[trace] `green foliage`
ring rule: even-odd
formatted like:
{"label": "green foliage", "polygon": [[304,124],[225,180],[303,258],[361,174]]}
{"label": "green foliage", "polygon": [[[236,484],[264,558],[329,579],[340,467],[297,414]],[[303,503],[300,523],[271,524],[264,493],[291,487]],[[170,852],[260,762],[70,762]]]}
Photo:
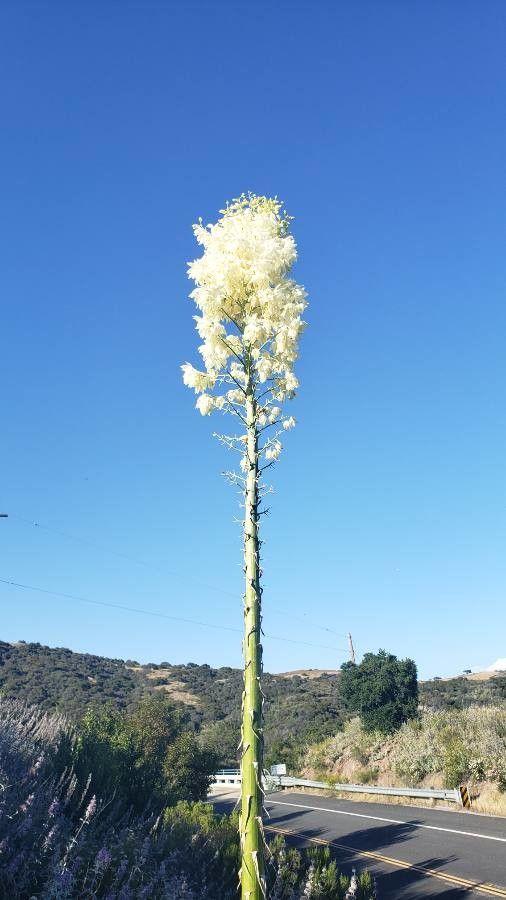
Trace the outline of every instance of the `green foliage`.
{"label": "green foliage", "polygon": [[358,784],[372,784],[376,781],[378,777],[379,771],[378,767],[364,767],[357,772],[355,779]]}
{"label": "green foliage", "polygon": [[418,703],[418,689],[416,665],[411,659],[399,660],[394,656],[381,649],[377,654],[366,653],[360,666],[350,662],[344,664],[341,669],[340,693],[343,701],[349,713],[359,713],[366,731],[380,731],[385,734],[393,732],[400,727],[402,723],[417,715]]}
{"label": "green foliage", "polygon": [[176,805],[166,809],[162,815],[163,832],[170,835],[170,843],[175,850],[192,844],[197,838],[201,843],[215,848],[215,855],[209,867],[208,877],[211,884],[222,882],[235,887],[239,862],[238,821],[238,812],[231,815],[217,815],[210,803],[179,801]]}
{"label": "green foliage", "polygon": [[216,758],[211,752],[200,748],[193,733],[185,730],[185,719],[162,694],[144,698],[132,713],[119,712],[106,709],[90,709],[83,718],[74,750],[74,764],[78,777],[84,779],[91,773],[96,792],[105,797],[119,797],[139,810],[150,806],[176,802],[181,799],[197,800],[205,797],[216,765]]}
{"label": "green foliage", "polygon": [[303,751],[303,745],[298,741],[289,738],[275,740],[270,742],[264,756],[264,762],[267,769],[271,766],[281,762],[286,764],[288,774],[294,774],[299,770]]}
{"label": "green foliage", "polygon": [[11,644],[0,641],[0,690],[5,697],[20,698],[26,703],[35,704],[46,710],[58,710],[77,722],[88,706],[98,704],[118,709],[132,708],[148,689],[144,682],[120,660],[73,652],[64,648],[50,648],[37,643],[25,643]]}
{"label": "green foliage", "polygon": [[485,680],[472,680],[462,677],[453,678],[444,680],[437,678],[420,683],[420,702],[422,707],[435,712],[448,709],[459,710],[465,709],[471,706],[498,706],[506,704],[506,675],[500,674]]}
{"label": "green foliage", "polygon": [[217,758],[212,751],[201,748],[194,733],[184,732],[178,736],[166,751],[163,766],[163,771],[165,778],[165,784],[171,797],[178,799],[188,798],[195,801],[207,796],[208,791],[212,781],[212,776],[217,767]]}
{"label": "green foliage", "polygon": [[467,780],[470,774],[469,770],[468,759],[465,746],[463,742],[456,739],[447,743],[444,749],[444,761],[443,768],[444,786],[448,788],[455,788]]}
{"label": "green foliage", "polygon": [[[216,669],[204,664],[173,665],[168,662],[140,666],[134,661],[113,660],[59,648],[52,649],[38,644],[9,644],[0,642],[0,691],[7,697],[21,697],[25,702],[36,703],[48,710],[60,710],[77,723],[89,707],[133,711],[143,697],[164,694],[174,698],[174,704],[186,711],[189,727],[201,734],[202,746],[215,752],[220,766],[237,765],[237,748],[240,736],[240,711],[243,677],[242,670],[225,667]],[[265,731],[266,753],[276,744],[276,762],[286,762],[291,768],[295,760],[294,748],[321,740],[341,727],[347,716],[339,696],[339,676],[330,674],[314,677],[271,675],[265,672],[262,683],[267,700],[265,707]],[[289,758],[278,758],[280,749],[285,750]]]}
{"label": "green foliage", "polygon": [[235,768],[238,764],[238,748],[240,733],[239,725],[224,719],[203,725],[199,733],[199,740],[202,747],[214,753],[218,761],[218,765],[223,768]]}

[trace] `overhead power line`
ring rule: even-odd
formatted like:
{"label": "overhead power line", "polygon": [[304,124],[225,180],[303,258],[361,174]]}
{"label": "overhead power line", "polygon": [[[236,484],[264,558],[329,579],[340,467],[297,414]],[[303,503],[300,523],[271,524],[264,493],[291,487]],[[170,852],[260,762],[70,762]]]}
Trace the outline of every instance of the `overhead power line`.
{"label": "overhead power line", "polygon": [[[10,513],[10,517],[32,527],[56,534],[62,537],[92,548],[102,553],[108,554],[154,571],[191,580],[197,585],[206,589],[237,600],[237,594],[200,580],[191,574],[186,574],[164,567],[159,564],[154,564],[133,556],[101,545],[91,540],[73,534],[65,530],[57,529],[33,519],[26,518],[15,513]],[[269,604],[268,611],[277,615],[288,616],[291,620],[300,622],[315,629],[334,635],[342,639],[346,635],[329,627],[310,620],[307,615],[298,615],[289,610],[285,610]],[[339,647],[333,649],[342,650],[345,648]]]}
{"label": "overhead power line", "polygon": [[[75,601],[108,608],[174,621],[220,630],[242,634],[242,629],[235,627],[206,622],[186,617],[176,616],[170,614],[127,605],[97,600],[89,598],[16,582],[10,579],[0,578],[0,583],[23,590],[31,591]],[[264,631],[264,636],[269,639],[321,649],[346,652],[342,648],[334,647],[271,634]]]}

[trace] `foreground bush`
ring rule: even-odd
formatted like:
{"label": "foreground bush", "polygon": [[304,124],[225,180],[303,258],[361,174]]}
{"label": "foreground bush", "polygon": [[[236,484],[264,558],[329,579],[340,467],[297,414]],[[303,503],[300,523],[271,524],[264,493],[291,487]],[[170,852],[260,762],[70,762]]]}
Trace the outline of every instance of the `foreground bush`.
{"label": "foreground bush", "polygon": [[[125,802],[123,778],[117,778],[115,790],[101,798],[96,792],[95,777],[100,784],[101,771],[81,777],[67,763],[77,758],[83,745],[64,719],[0,698],[0,896],[21,900],[67,900],[101,898],[108,900],[232,900],[237,897],[237,876],[239,857],[236,816],[216,816],[210,804],[184,799],[158,810],[150,803],[140,812]],[[344,897],[368,898],[373,896],[371,880],[366,872],[352,881],[338,871],[326,850],[303,853],[286,848],[282,839],[272,842],[272,860],[267,869],[272,898],[338,900]],[[163,721],[152,730],[141,731],[146,741],[141,743],[150,758],[167,723]],[[184,773],[191,755],[190,739],[176,736],[173,747],[179,748]],[[163,759],[182,790],[177,760],[164,752]],[[108,766],[119,763],[117,757],[110,763],[101,744],[95,759]],[[142,756],[138,759],[127,757],[142,774]],[[123,737],[117,744],[124,749]]]}

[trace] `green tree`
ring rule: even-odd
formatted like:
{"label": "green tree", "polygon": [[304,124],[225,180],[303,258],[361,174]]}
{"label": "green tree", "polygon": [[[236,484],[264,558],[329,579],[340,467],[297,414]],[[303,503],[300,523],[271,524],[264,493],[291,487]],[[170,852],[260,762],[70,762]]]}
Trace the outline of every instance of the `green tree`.
{"label": "green tree", "polygon": [[240,737],[240,724],[234,720],[228,721],[221,719],[221,720],[207,724],[202,728],[199,734],[199,741],[202,748],[213,752],[217,760],[218,767],[236,767],[238,763],[238,745]]}
{"label": "green tree", "polygon": [[74,753],[74,763],[77,775],[84,779],[91,775],[94,791],[104,797],[113,796],[140,811],[146,807],[163,805],[186,799],[196,800],[205,798],[216,764],[216,756],[210,751],[201,749],[194,734],[186,729],[186,717],[176,710],[162,694],[145,698],[132,713],[127,713],[101,709],[90,709],[84,717],[79,731]]}
{"label": "green tree", "polygon": [[399,728],[402,723],[416,716],[418,708],[418,694],[417,671],[414,661],[410,659],[400,660],[394,655],[380,649],[377,654],[367,652],[359,665],[349,662],[342,665],[339,687],[342,700],[349,712],[360,715],[364,728],[368,731],[378,730],[384,733],[390,733]]}
{"label": "green tree", "polygon": [[172,802],[183,800],[199,801],[206,798],[217,763],[216,755],[211,750],[200,747],[194,732],[185,732],[180,734],[172,744],[167,748],[164,759],[163,769],[165,784]]}

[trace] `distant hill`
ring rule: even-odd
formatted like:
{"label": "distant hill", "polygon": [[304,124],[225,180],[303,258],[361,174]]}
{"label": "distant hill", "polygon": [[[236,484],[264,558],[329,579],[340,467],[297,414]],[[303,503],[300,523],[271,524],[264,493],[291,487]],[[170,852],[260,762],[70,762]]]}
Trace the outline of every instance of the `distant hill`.
{"label": "distant hill", "polygon": [[[228,748],[237,747],[242,689],[242,670],[227,667],[217,668],[198,664],[175,665],[168,662],[140,665],[134,660],[111,659],[89,654],[76,653],[64,648],[52,648],[36,643],[17,642],[13,644],[0,641],[0,692],[6,696],[21,698],[44,708],[61,710],[76,722],[90,705],[110,705],[120,708],[132,708],[143,694],[163,690],[177,705],[183,705],[194,727],[205,732],[221,722],[220,735],[228,731]],[[266,741],[271,747],[313,742],[338,731],[345,718],[337,688],[338,674],[325,674],[309,678],[293,673],[288,677],[266,674],[262,677],[265,696]]]}
{"label": "distant hill", "polygon": [[[111,659],[90,654],[75,653],[65,648],[52,648],[36,643],[0,643],[0,692],[6,696],[19,698],[47,709],[61,710],[76,722],[90,705],[109,705],[123,709],[133,707],[144,694],[162,690],[178,705],[184,708],[193,726],[220,748],[226,745],[226,759],[233,760],[238,740],[242,686],[242,670],[227,667],[213,668],[208,665],[163,663],[142,665],[133,660]],[[348,717],[339,698],[339,671],[307,669],[273,675],[264,673],[266,742],[273,754],[277,750],[286,756],[292,748],[319,741],[337,732]],[[448,680],[436,679],[420,683],[420,704],[427,710],[462,709],[472,705],[496,705],[506,702],[506,673],[491,676],[487,681],[471,680],[464,676]]]}
{"label": "distant hill", "polygon": [[506,673],[496,672],[487,672],[485,673],[472,673],[450,678],[437,678],[419,683],[420,699],[420,705],[430,711],[453,709],[461,710],[471,706],[497,706],[506,703]]}

